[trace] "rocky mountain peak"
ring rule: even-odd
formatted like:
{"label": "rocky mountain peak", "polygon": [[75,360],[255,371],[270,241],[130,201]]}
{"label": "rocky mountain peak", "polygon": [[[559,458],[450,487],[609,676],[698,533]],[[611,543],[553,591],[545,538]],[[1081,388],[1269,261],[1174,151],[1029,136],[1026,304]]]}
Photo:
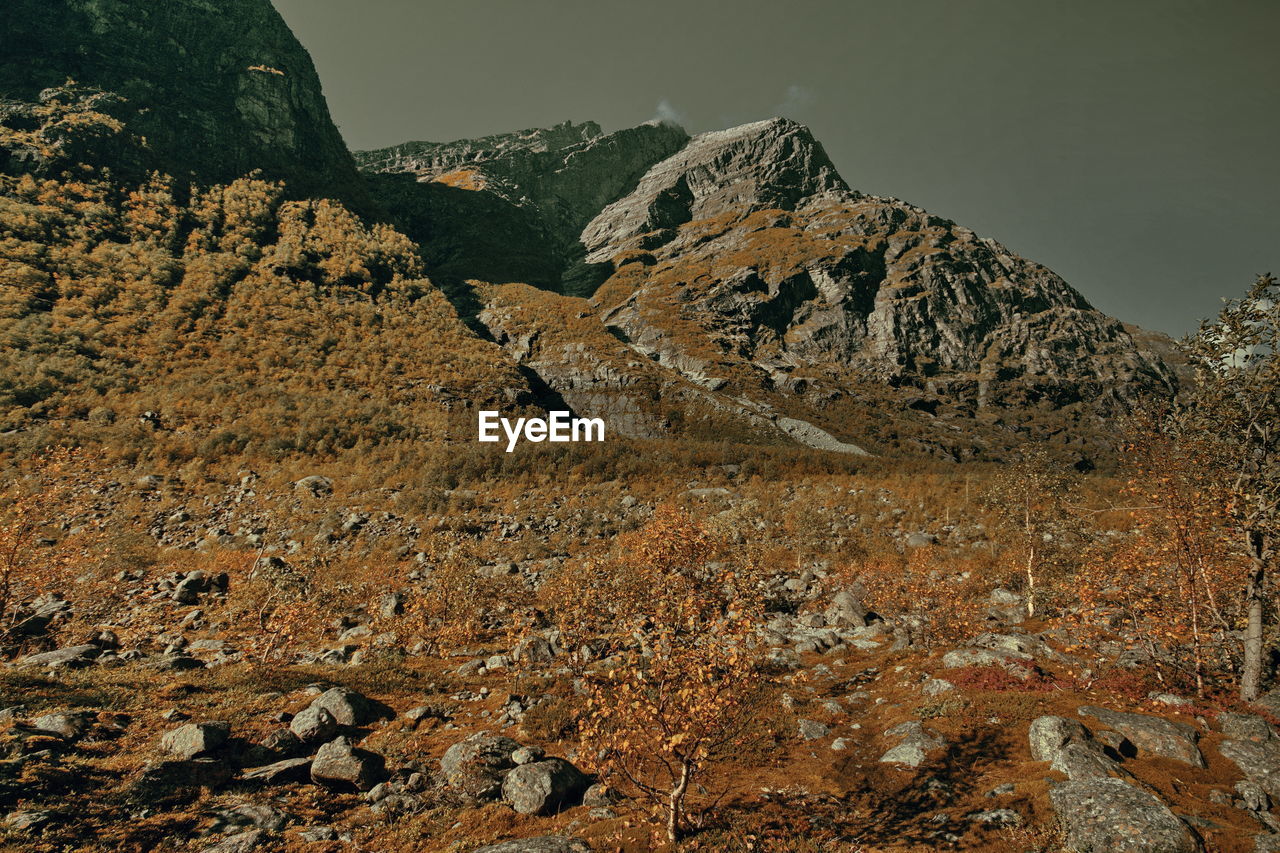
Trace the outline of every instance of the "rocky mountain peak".
{"label": "rocky mountain peak", "polygon": [[851,197],[851,192],[818,141],[804,125],[782,118],[773,118],[719,131],[706,132],[693,137],[681,150],[650,168],[630,194],[605,208],[583,231],[581,239],[589,262],[604,262],[634,238],[647,233],[670,234],[672,229],[690,221],[728,214],[741,215],[756,209],[776,208],[786,210],[836,196]]}

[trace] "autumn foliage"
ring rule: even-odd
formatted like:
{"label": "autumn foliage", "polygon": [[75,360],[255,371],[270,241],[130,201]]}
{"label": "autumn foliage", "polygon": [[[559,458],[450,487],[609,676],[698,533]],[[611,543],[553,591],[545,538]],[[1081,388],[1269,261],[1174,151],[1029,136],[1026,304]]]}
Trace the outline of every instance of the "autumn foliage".
{"label": "autumn foliage", "polygon": [[582,741],[594,751],[606,776],[652,799],[665,813],[668,838],[675,841],[686,828],[689,792],[747,740],[761,684],[759,647],[755,640],[762,604],[756,572],[740,558],[731,562],[717,561],[724,548],[690,517],[673,508],[663,506],[644,529],[621,538],[610,559],[580,563],[563,571],[544,588],[544,600],[552,608],[563,639],[580,656],[602,657],[583,673],[587,693],[581,728]]}

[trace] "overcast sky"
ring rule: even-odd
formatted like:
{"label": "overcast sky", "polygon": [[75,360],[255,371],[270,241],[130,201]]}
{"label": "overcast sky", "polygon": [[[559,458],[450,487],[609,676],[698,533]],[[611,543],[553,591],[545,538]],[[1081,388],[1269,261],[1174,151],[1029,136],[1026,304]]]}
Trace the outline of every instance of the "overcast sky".
{"label": "overcast sky", "polygon": [[1181,336],[1219,308],[1221,296],[1240,295],[1258,272],[1280,271],[1280,5],[1276,0],[1054,0],[734,0],[273,0],[315,60],[335,121],[354,150],[417,140],[443,141],[590,118],[612,131],[662,115],[697,133],[780,114],[808,124],[854,189],[908,200],[993,238],[1060,273],[1100,309],[1131,322]]}

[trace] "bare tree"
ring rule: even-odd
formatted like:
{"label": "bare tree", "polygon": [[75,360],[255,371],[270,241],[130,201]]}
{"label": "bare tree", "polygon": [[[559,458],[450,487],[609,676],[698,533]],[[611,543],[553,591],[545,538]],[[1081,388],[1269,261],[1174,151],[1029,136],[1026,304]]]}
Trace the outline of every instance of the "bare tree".
{"label": "bare tree", "polygon": [[1228,514],[1251,565],[1244,589],[1247,616],[1240,689],[1242,700],[1251,701],[1258,697],[1263,674],[1266,590],[1269,569],[1274,567],[1280,535],[1280,284],[1272,274],[1260,276],[1243,299],[1229,300],[1215,320],[1207,322],[1183,344],[1198,379],[1170,417],[1171,432],[1210,446],[1215,481],[1220,485]]}

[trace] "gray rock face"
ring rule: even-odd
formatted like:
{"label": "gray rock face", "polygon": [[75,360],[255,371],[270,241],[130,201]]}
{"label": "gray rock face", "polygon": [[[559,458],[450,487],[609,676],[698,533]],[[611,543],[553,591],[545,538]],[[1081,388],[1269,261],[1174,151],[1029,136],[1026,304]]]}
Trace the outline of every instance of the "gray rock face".
{"label": "gray rock face", "polygon": [[[588,295],[609,271],[597,271],[583,261],[586,250],[578,238],[586,224],[609,204],[632,190],[650,166],[682,148],[689,136],[673,124],[651,123],[605,135],[594,121],[575,126],[567,122],[552,128],[529,130],[449,143],[414,142],[355,155],[365,172],[415,175],[419,185],[399,186],[383,181],[381,189],[400,193],[404,229],[412,236],[422,236],[427,253],[435,262],[433,276],[525,282],[572,295]],[[482,231],[498,231],[506,249],[496,258]]]}
{"label": "gray rock face", "polygon": [[1029,728],[1029,744],[1033,760],[1051,762],[1050,770],[1064,774],[1071,782],[1106,778],[1117,775],[1129,777],[1116,760],[1107,754],[1103,744],[1094,738],[1087,728],[1076,720],[1054,716],[1043,716],[1033,721]]}
{"label": "gray rock face", "polygon": [[339,788],[352,788],[362,791],[370,790],[385,776],[384,761],[381,756],[366,750],[355,748],[349,738],[340,737],[322,746],[317,752],[311,764],[311,778],[318,784]]}
{"label": "gray rock face", "polygon": [[558,758],[551,758],[541,761],[519,765],[506,774],[501,790],[503,800],[512,806],[514,810],[522,814],[549,814],[560,810],[580,798],[590,784],[590,780],[568,761]]}
{"label": "gray rock face", "polygon": [[9,34],[8,60],[0,71],[0,90],[9,96],[32,101],[41,90],[72,78],[80,84],[115,92],[127,99],[125,121],[133,133],[148,138],[147,165],[180,178],[225,183],[260,168],[271,179],[284,179],[297,195],[355,196],[361,193],[354,164],[330,116],[311,59],[268,0],[227,0],[215,4],[194,0],[175,0],[160,4],[138,4],[122,0],[14,0],[0,7],[0,29]]}
{"label": "gray rock face", "polygon": [[1207,766],[1204,758],[1197,745],[1199,734],[1193,726],[1143,714],[1128,713],[1088,706],[1078,709],[1079,714],[1096,719],[1105,726],[1123,734],[1140,750],[1203,768]]}
{"label": "gray rock face", "polygon": [[1219,745],[1219,752],[1238,767],[1248,780],[1258,783],[1270,796],[1280,799],[1280,741],[1273,740],[1258,742],[1247,740],[1226,740]]}
{"label": "gray rock face", "polygon": [[1049,792],[1052,804],[1067,833],[1067,847],[1077,853],[1197,853],[1201,846],[1184,824],[1155,796],[1117,779],[1093,779],[1084,781],[1071,781],[1054,786]]}
{"label": "gray rock face", "polygon": [[621,247],[644,234],[670,232],[689,221],[729,214],[740,216],[753,210],[774,208],[793,211],[797,206],[825,197],[847,200],[851,194],[822,148],[806,127],[792,121],[776,118],[727,129],[700,134],[674,155],[654,165],[641,179],[632,193],[605,208],[582,232],[588,262],[609,262]]}
{"label": "gray rock face", "polygon": [[481,731],[474,734],[449,748],[441,759],[441,766],[444,778],[448,785],[456,791],[476,799],[492,799],[499,795],[505,775],[514,765],[512,754],[521,747],[512,739]]}
{"label": "gray rock face", "polygon": [[1085,743],[1091,741],[1091,735],[1083,724],[1071,719],[1055,716],[1043,716],[1034,720],[1029,726],[1029,739],[1032,758],[1037,761],[1053,761],[1065,746],[1072,743]]}
{"label": "gray rock face", "polygon": [[161,746],[167,752],[181,759],[190,759],[208,755],[220,749],[228,740],[230,733],[230,725],[224,722],[208,722],[204,723],[190,723],[166,733],[161,740]]}

